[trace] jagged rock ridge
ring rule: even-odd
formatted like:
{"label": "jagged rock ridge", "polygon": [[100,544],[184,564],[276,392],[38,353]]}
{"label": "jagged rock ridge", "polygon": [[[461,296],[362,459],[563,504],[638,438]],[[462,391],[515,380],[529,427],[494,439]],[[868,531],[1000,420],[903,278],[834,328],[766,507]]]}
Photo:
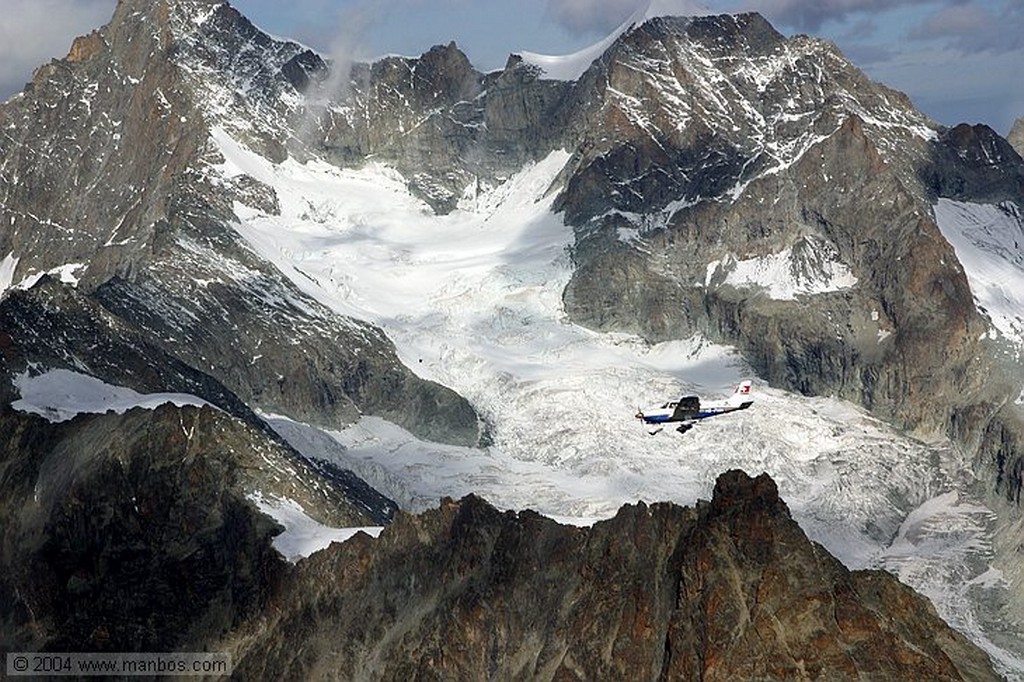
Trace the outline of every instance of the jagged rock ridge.
{"label": "jagged rock ridge", "polygon": [[[771,479],[733,471],[719,477],[713,500],[688,509],[669,504],[625,506],[614,518],[588,529],[562,526],[531,512],[501,512],[473,496],[418,516],[401,516],[375,541],[364,536],[310,557],[285,579],[280,604],[264,621],[234,633],[222,643],[233,648],[237,672],[289,679],[594,679],[676,680],[681,679],[997,679],[983,654],[940,622],[930,605],[883,571],[850,572],[805,536],[791,519]],[[296,636],[305,643],[300,649],[286,643]]]}

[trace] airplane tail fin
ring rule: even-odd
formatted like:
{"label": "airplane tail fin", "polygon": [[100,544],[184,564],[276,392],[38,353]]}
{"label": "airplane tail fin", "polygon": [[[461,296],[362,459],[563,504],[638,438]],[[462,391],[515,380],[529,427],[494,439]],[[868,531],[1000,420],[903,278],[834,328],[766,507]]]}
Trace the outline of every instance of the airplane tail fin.
{"label": "airplane tail fin", "polygon": [[753,397],[751,393],[752,384],[751,380],[743,380],[736,388],[729,400],[730,404],[740,405],[745,403],[749,404],[753,401]]}

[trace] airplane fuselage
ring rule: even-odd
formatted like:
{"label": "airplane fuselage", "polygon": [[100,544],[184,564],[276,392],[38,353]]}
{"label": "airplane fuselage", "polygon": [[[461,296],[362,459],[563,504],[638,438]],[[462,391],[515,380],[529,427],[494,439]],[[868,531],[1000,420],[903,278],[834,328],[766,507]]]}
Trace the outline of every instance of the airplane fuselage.
{"label": "airplane fuselage", "polygon": [[738,405],[713,404],[701,405],[701,409],[686,419],[673,418],[673,409],[653,408],[649,410],[644,410],[641,419],[648,424],[662,424],[683,421],[698,421],[703,419],[728,413],[749,408],[754,400],[749,400]]}
{"label": "airplane fuselage", "polygon": [[685,396],[675,401],[670,401],[660,406],[638,411],[636,417],[647,425],[657,427],[651,434],[655,434],[668,424],[679,423],[678,431],[685,432],[701,420],[749,408],[753,402],[751,392],[751,383],[748,379],[737,386],[732,396],[727,400],[702,403],[698,396]]}

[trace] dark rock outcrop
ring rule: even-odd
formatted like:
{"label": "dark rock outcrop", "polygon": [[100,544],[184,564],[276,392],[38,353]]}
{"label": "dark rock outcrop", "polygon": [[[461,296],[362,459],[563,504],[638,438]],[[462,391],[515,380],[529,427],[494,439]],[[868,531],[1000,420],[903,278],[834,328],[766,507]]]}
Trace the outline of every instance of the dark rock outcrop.
{"label": "dark rock outcrop", "polygon": [[669,504],[625,506],[614,518],[588,529],[562,526],[531,512],[501,512],[472,496],[418,516],[401,515],[376,541],[362,536],[319,553],[297,565],[265,618],[238,629],[217,646],[232,647],[237,674],[292,679],[629,679],[633,680],[830,679],[997,679],[985,654],[942,623],[930,604],[884,571],[848,571],[821,547],[809,541],[789,515],[770,478],[731,471],[718,478],[713,500],[688,509]]}
{"label": "dark rock outcrop", "polygon": [[4,408],[0,412],[0,481],[4,495],[0,510],[0,645],[9,650],[87,651],[135,651],[202,650],[205,644],[261,613],[272,596],[272,588],[286,571],[286,564],[269,543],[283,528],[257,511],[252,498],[293,500],[320,522],[334,526],[373,525],[387,520],[366,503],[323,475],[289,448],[267,438],[263,433],[213,408],[177,408],[168,404],[154,410],[134,409],[123,414],[85,415],[57,424]]}
{"label": "dark rock outcrop", "polygon": [[935,196],[981,203],[996,203],[1009,200],[1018,202],[1024,194],[1024,162],[1010,142],[1000,136],[988,126],[960,124],[943,132],[934,148],[935,159],[923,169],[924,180]]}
{"label": "dark rock outcrop", "polygon": [[[6,648],[75,651],[211,650],[232,652],[236,676],[282,679],[680,679],[997,679],[985,654],[939,620],[930,604],[884,571],[851,572],[806,537],[791,518],[771,479],[732,471],[719,477],[712,500],[688,509],[669,504],[624,506],[614,518],[589,528],[565,527],[532,512],[500,512],[473,495],[420,515],[402,514],[375,540],[361,534],[289,566],[269,545],[280,527],[256,511],[249,497],[255,487],[273,496],[272,468],[289,464],[270,445],[254,445],[247,430],[216,409],[164,408],[82,417],[42,430],[39,417],[0,412],[0,432],[11,444],[0,463],[5,492],[0,559],[0,641]],[[368,522],[322,487],[300,488],[304,505],[335,525]],[[296,494],[295,478],[277,480],[278,493]]]}

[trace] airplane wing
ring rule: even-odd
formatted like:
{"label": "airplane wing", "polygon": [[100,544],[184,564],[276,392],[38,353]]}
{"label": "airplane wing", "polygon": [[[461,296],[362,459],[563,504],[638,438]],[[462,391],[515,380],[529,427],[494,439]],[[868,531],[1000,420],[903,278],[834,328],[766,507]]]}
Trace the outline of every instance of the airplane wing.
{"label": "airplane wing", "polygon": [[671,421],[685,421],[693,419],[700,411],[700,402],[698,396],[687,396],[680,399],[671,417]]}

